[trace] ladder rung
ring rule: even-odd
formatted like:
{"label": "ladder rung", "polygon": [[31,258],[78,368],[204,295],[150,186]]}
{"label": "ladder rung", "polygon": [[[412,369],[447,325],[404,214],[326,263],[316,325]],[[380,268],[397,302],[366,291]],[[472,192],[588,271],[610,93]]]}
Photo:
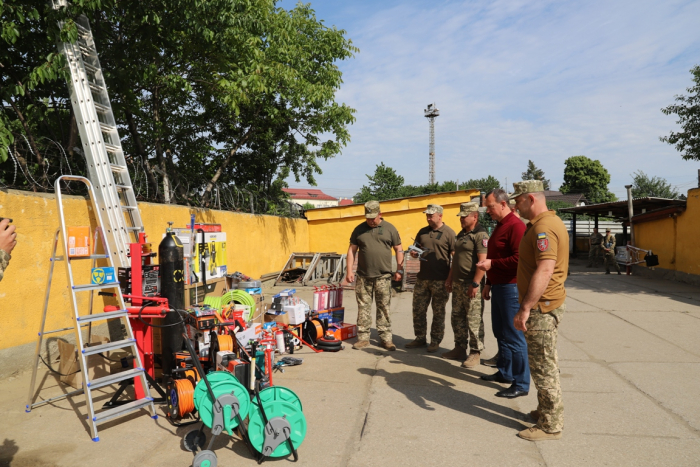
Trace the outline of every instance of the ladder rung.
{"label": "ladder rung", "polygon": [[[75,257],[70,258],[70,261],[80,260],[91,259],[108,259],[110,255],[91,255],[87,256]],[[54,258],[49,259],[51,260],[49,261],[64,261],[66,257],[62,256],[58,256]]]}
{"label": "ladder rung", "polygon": [[83,285],[73,286],[73,290],[77,292],[84,291],[98,290],[103,289],[110,288],[114,288],[119,286],[119,282],[110,282],[103,284],[89,284]]}
{"label": "ladder rung", "polygon": [[83,63],[84,66],[86,70],[91,72],[94,74],[100,71],[100,69],[99,68],[88,63]]}
{"label": "ladder rung", "polygon": [[93,96],[93,102],[96,109],[96,110],[107,113],[108,112],[112,109],[108,106],[95,102]]}
{"label": "ladder rung", "polygon": [[90,81],[87,81],[88,84],[91,89],[96,92],[104,93],[106,90],[105,88],[97,84]]}
{"label": "ladder rung", "polygon": [[132,231],[136,231],[140,232],[143,231],[143,227],[126,227],[126,230]]}
{"label": "ladder rung", "polygon": [[129,210],[138,210],[138,207],[134,206],[121,206],[121,209],[126,211]]}
{"label": "ladder rung", "polygon": [[118,349],[130,347],[135,345],[136,339],[126,339],[124,340],[116,341],[104,344],[93,346],[87,347],[82,350],[82,353],[87,356],[105,352]]}
{"label": "ladder rung", "polygon": [[120,172],[127,171],[128,169],[127,167],[115,164],[110,164],[110,167],[113,172]]}
{"label": "ladder rung", "polygon": [[99,124],[102,131],[109,132],[116,131],[117,129],[116,127],[105,124],[100,122],[100,124]]}
{"label": "ladder rung", "polygon": [[133,187],[129,185],[115,185],[115,188],[122,190],[133,190]]}
{"label": "ladder rung", "polygon": [[105,149],[110,152],[115,153],[121,152],[121,148],[120,147],[109,144],[105,144]]}
{"label": "ladder rung", "polygon": [[[54,330],[48,331],[44,331],[43,333],[39,333],[39,336],[49,334],[71,330],[76,329],[72,326],[70,327],[68,327]],[[89,325],[87,324],[83,324],[85,325],[80,325],[80,327],[86,327]]]}
{"label": "ladder rung", "polygon": [[97,423],[101,423],[112,419],[135,411],[149,406],[153,402],[153,398],[148,397],[143,399],[138,400],[110,409],[101,412],[94,415],[93,421]]}
{"label": "ladder rung", "polygon": [[93,322],[96,321],[121,318],[129,316],[127,310],[117,310],[117,311],[98,313],[97,314],[81,316],[77,317],[77,321],[81,323]]}
{"label": "ladder rung", "polygon": [[140,376],[143,372],[143,368],[136,368],[128,370],[104,377],[98,378],[87,383],[87,386],[92,390],[96,389],[123,381]]}

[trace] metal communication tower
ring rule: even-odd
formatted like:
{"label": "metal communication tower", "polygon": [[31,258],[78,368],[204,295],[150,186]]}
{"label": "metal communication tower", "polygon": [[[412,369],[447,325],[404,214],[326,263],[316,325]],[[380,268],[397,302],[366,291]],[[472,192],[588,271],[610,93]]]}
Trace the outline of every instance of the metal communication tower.
{"label": "metal communication tower", "polygon": [[434,103],[432,104],[428,104],[427,108],[424,111],[424,116],[429,119],[430,127],[429,161],[429,183],[434,185],[435,181],[435,145],[434,124],[435,118],[439,116],[439,110]]}

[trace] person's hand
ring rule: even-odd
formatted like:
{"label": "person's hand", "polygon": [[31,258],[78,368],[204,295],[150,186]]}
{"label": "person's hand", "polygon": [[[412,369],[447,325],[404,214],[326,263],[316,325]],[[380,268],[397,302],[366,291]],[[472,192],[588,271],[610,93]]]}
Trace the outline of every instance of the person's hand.
{"label": "person's hand", "polygon": [[445,282],[445,288],[448,293],[451,293],[453,289],[453,283],[451,279],[447,279]]}
{"label": "person's hand", "polygon": [[0,249],[5,251],[5,252],[10,255],[17,243],[15,230],[17,229],[14,225],[10,225],[9,219],[3,219],[0,223]]}
{"label": "person's hand", "polygon": [[355,280],[355,275],[353,272],[349,271],[346,276],[345,281],[349,284],[354,282]]}
{"label": "person's hand", "polygon": [[476,288],[471,285],[470,285],[468,289],[468,294],[469,298],[473,299],[477,297],[478,292],[478,288]]}
{"label": "person's hand", "polygon": [[482,290],[482,298],[487,301],[490,300],[490,290],[491,286],[489,285],[485,285]]}
{"label": "person's hand", "polygon": [[410,250],[410,253],[411,257],[416,258],[420,257],[419,256],[417,252],[413,250]]}
{"label": "person's hand", "polygon": [[486,271],[490,271],[492,263],[490,259],[486,259],[477,263],[476,267],[480,270]]}
{"label": "person's hand", "polygon": [[514,327],[518,330],[520,330],[524,332],[527,331],[526,323],[529,318],[530,310],[526,310],[521,308],[516,314],[514,318]]}
{"label": "person's hand", "polygon": [[393,279],[394,281],[399,282],[402,280],[403,273],[398,271],[394,274]]}

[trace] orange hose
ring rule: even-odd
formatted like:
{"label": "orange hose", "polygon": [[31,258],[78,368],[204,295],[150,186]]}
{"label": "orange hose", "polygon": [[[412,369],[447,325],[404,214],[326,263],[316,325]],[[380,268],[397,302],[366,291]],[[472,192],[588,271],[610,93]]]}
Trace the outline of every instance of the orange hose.
{"label": "orange hose", "polygon": [[218,336],[219,348],[220,351],[233,351],[233,340],[231,336],[226,334],[223,334]]}
{"label": "orange hose", "polygon": [[178,397],[178,409],[181,418],[195,410],[193,398],[194,392],[194,387],[189,379],[180,379],[175,381],[175,386]]}

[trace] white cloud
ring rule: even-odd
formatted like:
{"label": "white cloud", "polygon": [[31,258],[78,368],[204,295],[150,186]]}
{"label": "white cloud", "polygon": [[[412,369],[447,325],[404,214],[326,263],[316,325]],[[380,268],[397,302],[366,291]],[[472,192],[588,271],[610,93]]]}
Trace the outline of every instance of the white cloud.
{"label": "white cloud", "polygon": [[657,140],[675,128],[674,119],[659,112],[691,84],[690,67],[700,63],[700,2],[565,2],[499,0],[431,3],[403,2],[383,7],[383,2],[344,2],[337,17],[332,2],[319,3],[319,17],[345,30],[361,51],[355,59],[342,63],[345,83],[337,98],[357,109],[357,123],[351,127],[352,141],[340,157],[321,164],[325,173],[317,178],[319,187],[347,196],[359,188],[381,160],[398,171],[410,183],[426,183],[428,176],[428,124],[422,113],[426,104],[436,102],[442,113],[436,121],[436,170],[438,180],[476,178],[491,174],[509,182],[517,180],[531,158],[557,186],[562,182],[564,159],[581,154],[600,160],[612,175],[611,190],[621,197],[633,171],[640,169],[678,184],[690,182],[700,164],[683,161],[674,148]]}

